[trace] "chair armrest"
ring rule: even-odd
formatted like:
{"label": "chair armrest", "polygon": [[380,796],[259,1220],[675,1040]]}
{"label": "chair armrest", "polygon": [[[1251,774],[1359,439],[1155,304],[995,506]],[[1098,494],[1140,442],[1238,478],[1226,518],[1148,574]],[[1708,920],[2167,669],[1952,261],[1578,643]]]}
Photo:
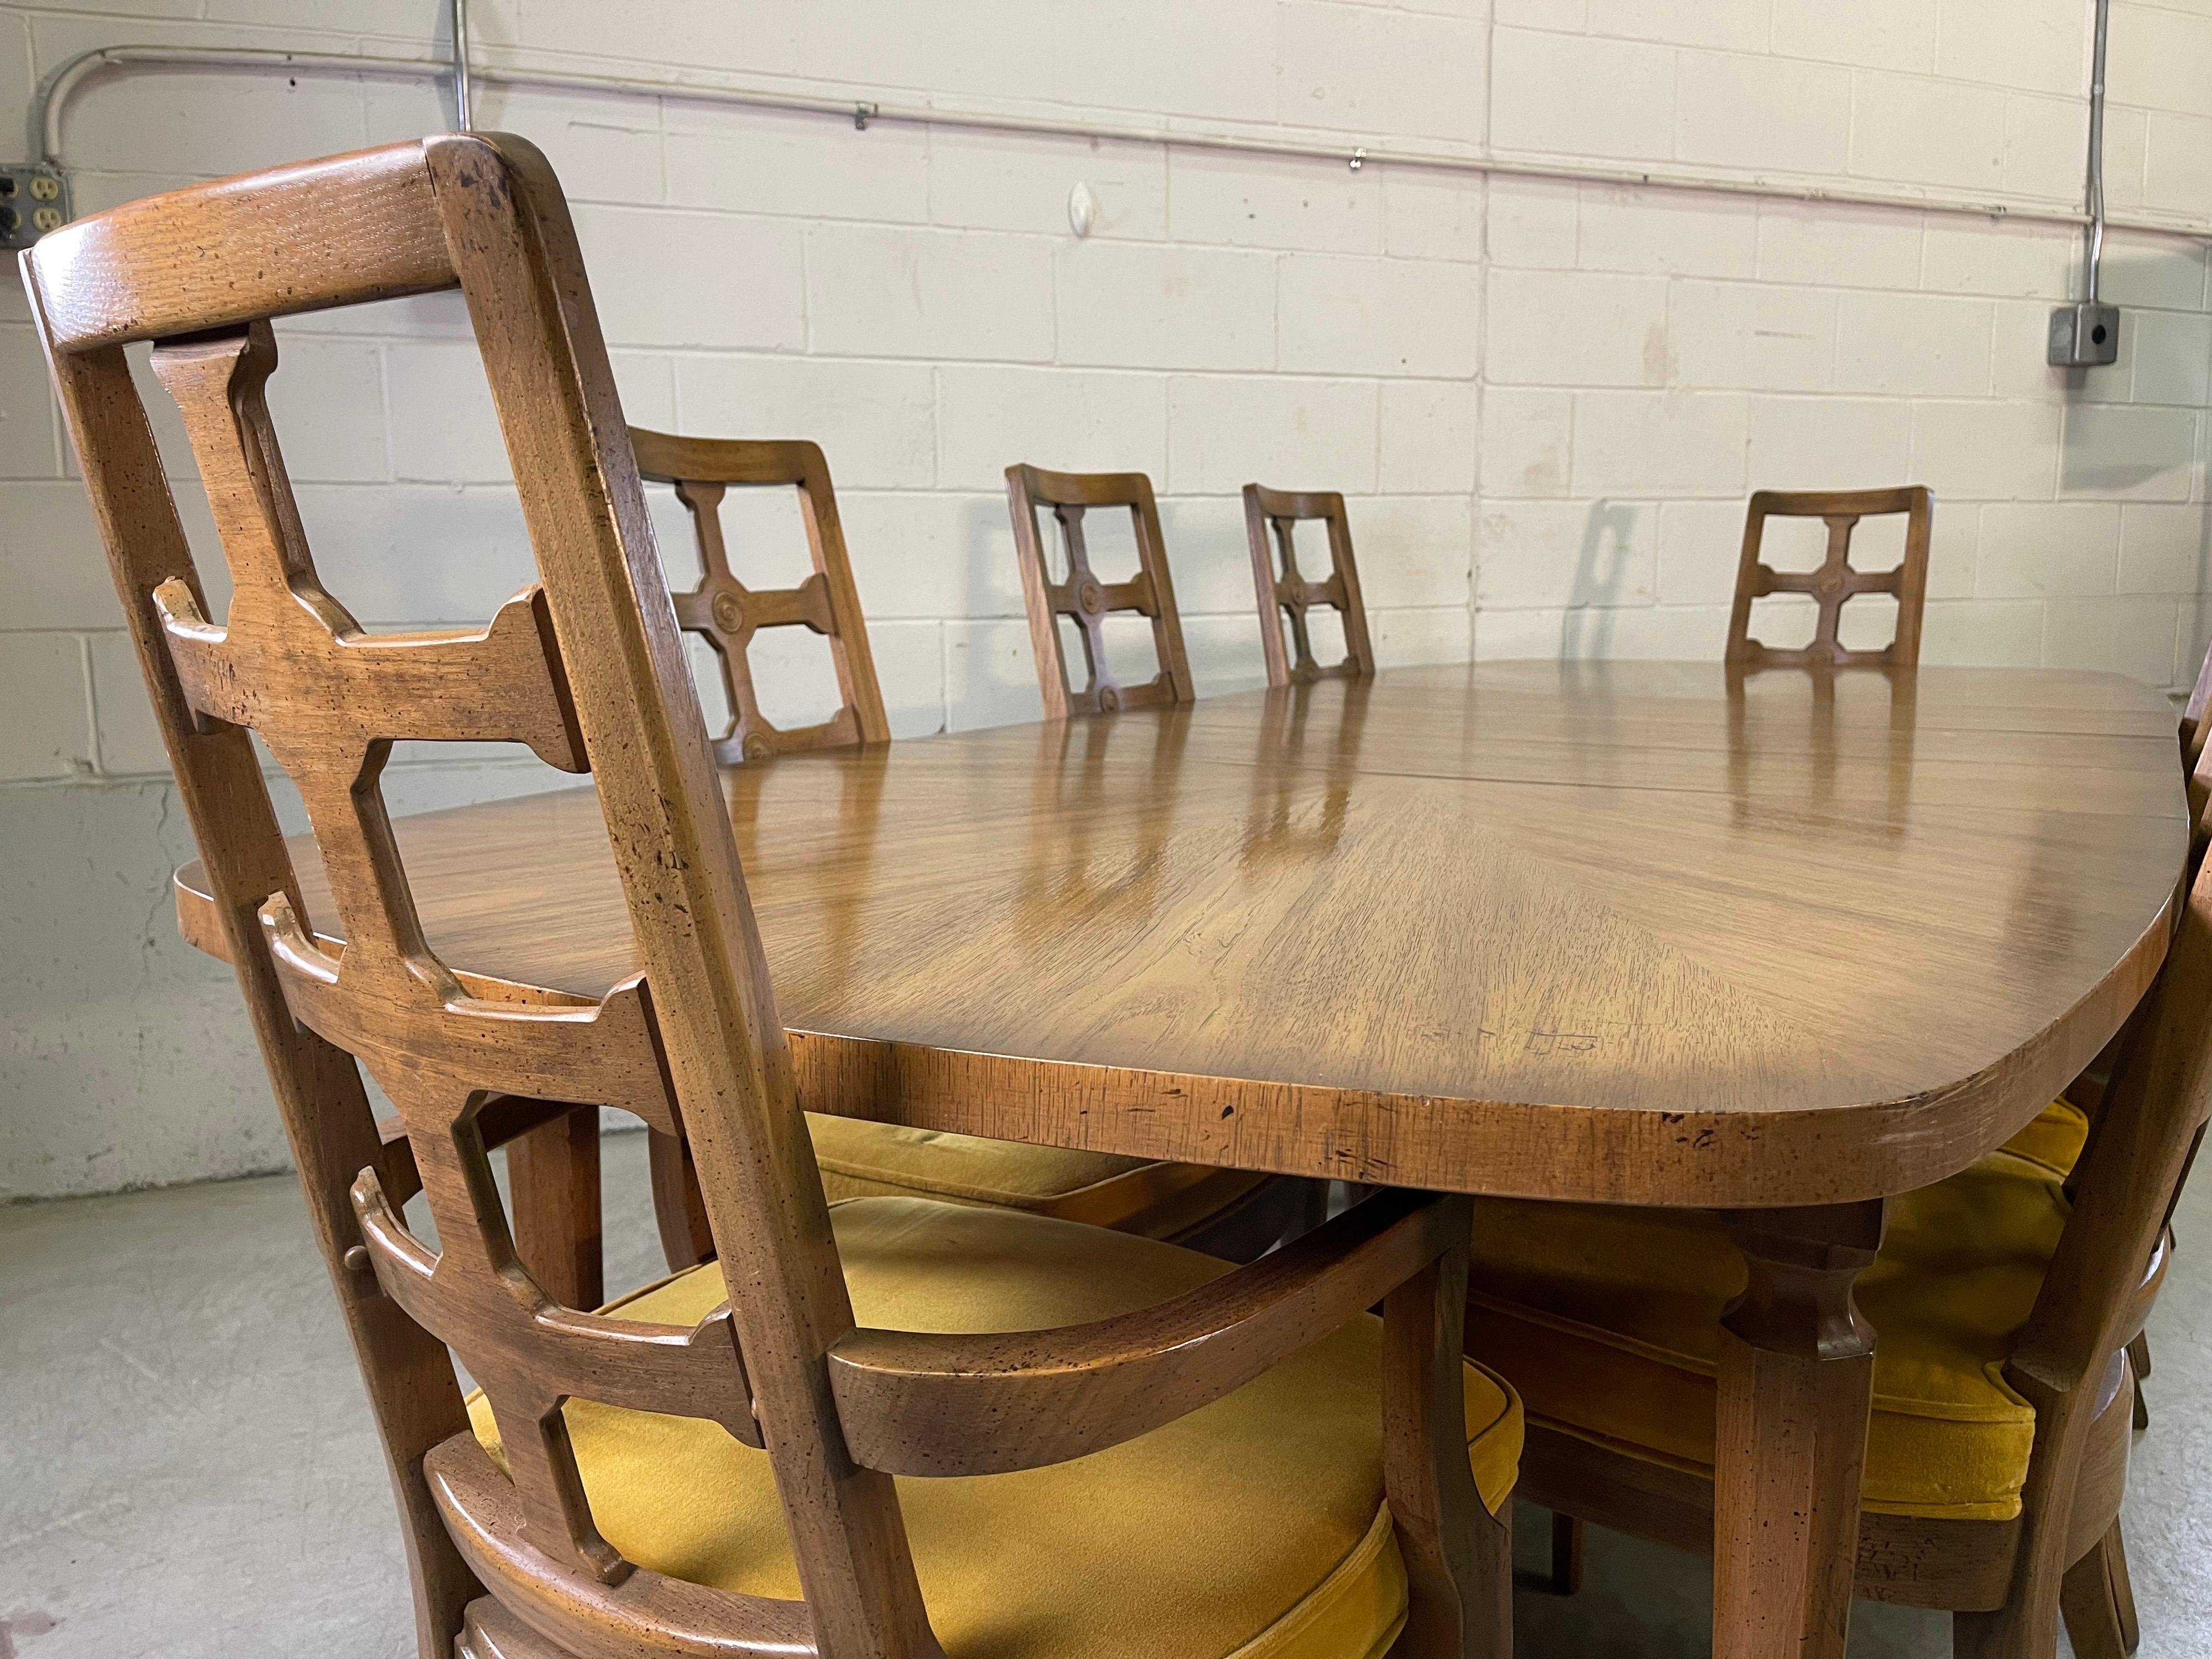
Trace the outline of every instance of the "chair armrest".
{"label": "chair armrest", "polygon": [[1045,1330],[998,1334],[923,1334],[861,1328],[850,1332],[829,1351],[830,1381],[850,1452],[860,1465],[895,1474],[945,1476],[1007,1472],[1067,1461],[1136,1437],[1220,1398],[1377,1303],[1468,1236],[1470,1204],[1466,1199],[1391,1189],[1377,1194],[1286,1247],[1169,1302],[1103,1321]]}

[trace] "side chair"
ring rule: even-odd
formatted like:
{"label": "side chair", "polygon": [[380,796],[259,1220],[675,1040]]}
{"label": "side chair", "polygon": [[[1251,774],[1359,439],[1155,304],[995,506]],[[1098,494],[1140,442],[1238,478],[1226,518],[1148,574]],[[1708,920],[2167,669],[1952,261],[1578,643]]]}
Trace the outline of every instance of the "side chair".
{"label": "side chair", "polygon": [[[678,625],[711,646],[730,718],[713,747],[720,765],[889,741],[890,735],[827,459],[813,441],[693,438],[632,427],[629,436],[644,482],[672,486],[690,514],[703,574],[697,588],[672,594]],[[927,1131],[815,1111],[807,1119],[825,1191],[830,1199],[901,1195],[994,1205],[1111,1227],[1233,1258],[1249,1258],[1310,1220],[1309,1183],[1263,1175]],[[799,730],[781,731],[763,716],[748,649],[761,629],[803,625],[830,641],[842,702],[830,720]],[[749,588],[736,574],[720,509],[730,489],[795,490],[813,570],[796,590]],[[652,1133],[653,1192],[671,1268],[695,1267],[713,1254],[695,1171],[681,1138]],[[510,1148],[510,1170],[530,1140],[566,1132],[566,1126],[545,1129]],[[593,1182],[580,1181],[558,1186],[597,1203]]]}
{"label": "side chair", "polygon": [[[1006,469],[1007,490],[1036,672],[1047,719],[1194,702],[1195,697],[1151,482],[1145,474],[1060,473],[1018,464]],[[1132,518],[1139,560],[1139,571],[1124,582],[1102,583],[1091,566],[1085,532],[1085,515],[1094,507],[1124,508]],[[1124,684],[1110,670],[1103,637],[1104,619],[1114,612],[1133,612],[1149,618],[1158,666],[1151,681]],[[1038,520],[1039,508],[1048,510],[1058,526],[1067,572],[1065,581],[1054,582],[1048,573]],[[1059,624],[1061,617],[1070,617],[1080,634],[1087,681],[1080,692],[1073,689]]]}
{"label": "side chair", "polygon": [[[1376,665],[1344,500],[1339,492],[1282,492],[1253,483],[1243,487],[1243,498],[1269,684],[1275,687],[1331,677],[1372,678]],[[1341,663],[1323,666],[1313,657],[1307,612],[1322,605],[1338,611],[1346,652]],[[1295,526],[1301,521],[1323,524],[1330,561],[1330,574],[1320,582],[1308,579],[1298,566],[1294,542]]]}
{"label": "side chair", "polygon": [[[421,1659],[608,1659],[757,1652],[866,1659],[1029,1654],[1092,1659],[1279,1659],[1509,1652],[1507,1499],[1520,1437],[1511,1392],[1461,1358],[1468,1200],[1385,1193],[1244,1269],[1159,1242],[1032,1214],[908,1198],[825,1201],[723,796],[566,204],[545,161],[522,140],[471,132],[290,166],[136,202],[52,232],[24,260],[33,312],[386,1456],[405,1537]],[[458,287],[465,302],[515,477],[539,575],[477,631],[371,633],[320,583],[265,403],[279,318]],[[379,782],[393,741],[518,743],[594,788],[633,928],[635,970],[594,990],[546,988],[522,969],[558,907],[525,845],[462,973],[432,948]],[[690,1140],[716,1259],[598,1311],[561,1303],[519,1259],[489,1154],[577,1103],[616,1108]],[[181,411],[234,585],[222,615],[210,608],[125,350],[141,342]],[[286,842],[250,733],[300,788],[312,835]],[[332,915],[308,915],[294,848],[325,866]],[[398,1133],[380,1133],[363,1073],[397,1105]],[[405,1216],[418,1198],[437,1224],[434,1249]]]}
{"label": "side chair", "polygon": [[[1875,1330],[1873,1407],[1863,1473],[1856,1594],[1953,1613],[1954,1649],[1964,1659],[2051,1659],[2062,1615],[2078,1659],[2122,1659],[2138,1635],[2119,1522],[2143,1328],[2171,1256],[2170,1220],[2212,1109],[2212,872],[2193,869],[2166,964],[2117,1051],[2118,1069],[2093,1114],[2055,1102],[2005,1146],[1938,1185],[1887,1201],[1878,1253],[1856,1282],[1853,1305]],[[1497,1366],[1528,1403],[1522,1493],[1555,1513],[1553,1587],[1573,1589],[1580,1520],[1684,1548],[1711,1549],[1716,1369],[1723,1330],[1747,1288],[1744,1267],[1720,1219],[1687,1212],[1477,1201],[1467,1352]]]}
{"label": "side chair", "polygon": [[[1758,491],[1749,501],[1725,653],[1729,665],[1748,669],[1812,665],[1916,667],[1919,659],[1934,497],[1925,487],[1908,486],[1886,489],[1807,492]],[[1761,562],[1765,525],[1769,517],[1818,518],[1826,520],[1828,539],[1823,563],[1811,572],[1778,572]],[[1779,592],[1810,595],[1818,608],[1814,640],[1802,648],[1771,648],[1750,636],[1751,613],[1753,599]],[[1850,650],[1838,638],[1841,611],[1849,599],[1869,592],[1893,594],[1899,609],[1893,642],[1877,650]],[[1895,514],[1907,518],[1905,549],[1901,564],[1889,571],[1863,572],[1850,563],[1854,529],[1863,518]]]}

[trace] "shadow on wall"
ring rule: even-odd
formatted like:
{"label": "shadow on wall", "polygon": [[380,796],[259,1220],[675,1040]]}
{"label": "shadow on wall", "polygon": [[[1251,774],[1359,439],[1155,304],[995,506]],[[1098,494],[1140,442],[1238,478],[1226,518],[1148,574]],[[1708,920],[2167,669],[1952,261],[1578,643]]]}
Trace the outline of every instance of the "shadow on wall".
{"label": "shadow on wall", "polygon": [[1581,540],[1576,571],[1561,623],[1559,657],[1562,660],[1609,656],[1615,622],[1615,610],[1628,570],[1637,515],[1634,507],[1600,500],[1592,504]]}
{"label": "shadow on wall", "polygon": [[[2050,370],[2065,406],[2059,483],[2061,495],[2101,495],[2148,493],[2159,499],[2185,500],[2197,447],[2197,414],[2205,407],[2208,346],[2202,327],[2206,265],[2201,251],[2176,248],[2106,258],[2102,267],[2100,297],[2124,307],[2118,362],[2094,369]],[[2170,491],[2145,490],[2161,477],[2174,480]]]}

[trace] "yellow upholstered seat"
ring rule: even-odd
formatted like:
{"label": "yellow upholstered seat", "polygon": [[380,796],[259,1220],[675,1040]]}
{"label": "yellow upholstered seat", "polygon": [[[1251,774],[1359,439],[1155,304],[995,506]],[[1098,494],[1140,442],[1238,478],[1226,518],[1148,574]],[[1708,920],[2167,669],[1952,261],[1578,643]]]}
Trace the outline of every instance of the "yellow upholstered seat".
{"label": "yellow upholstered seat", "polygon": [[2053,1102],[2005,1145],[2007,1150],[2018,1152],[2063,1175],[2070,1175],[2086,1144],[2089,1121],[2085,1110],[2063,1097]]}
{"label": "yellow upholstered seat", "polygon": [[[1060,1465],[1003,1475],[897,1481],[921,1585],[933,1626],[951,1659],[1033,1654],[1087,1659],[1380,1659],[1406,1614],[1405,1571],[1382,1498],[1379,1322],[1365,1315],[1219,1401],[1130,1443]],[[1228,1271],[1227,1264],[1169,1244],[1028,1214],[906,1199],[864,1199],[836,1205],[830,1212],[859,1322],[922,1331],[1032,1329],[1105,1317],[1162,1302]],[[570,1437],[599,1529],[625,1557],[663,1573],[732,1590],[793,1598],[799,1589],[767,1458],[710,1423],[578,1401],[566,1407]],[[1520,1404],[1510,1389],[1473,1364],[1466,1371],[1470,1460],[1485,1502],[1495,1511],[1515,1481],[1522,1436]],[[710,1264],[611,1305],[628,1318],[690,1324],[724,1298],[720,1273]],[[501,1455],[488,1407],[479,1395],[470,1401],[476,1431],[495,1459]]]}
{"label": "yellow upholstered seat", "polygon": [[1132,1228],[1152,1237],[1173,1237],[1228,1206],[1270,1178],[1264,1175],[924,1130],[854,1118],[809,1114],[808,1121],[826,1194],[832,1201],[859,1197],[909,1196],[1008,1208],[1105,1227]]}
{"label": "yellow upholstered seat", "polygon": [[[2017,1515],[2034,1431],[2033,1408],[2005,1382],[2002,1369],[2030,1312],[2068,1212],[2061,1182],[2087,1131],[2077,1109],[2057,1102],[2010,1144],[1944,1182],[1893,1200],[1881,1254],[1856,1283],[1857,1302],[1876,1332],[1875,1396],[1863,1491],[1872,1511],[1935,1517],[2003,1519]],[[1741,1259],[1713,1217],[1694,1212],[1497,1201],[1477,1204],[1467,1349],[1516,1386],[1533,1420],[1658,1463],[1711,1474],[1721,1313],[1745,1281]]]}

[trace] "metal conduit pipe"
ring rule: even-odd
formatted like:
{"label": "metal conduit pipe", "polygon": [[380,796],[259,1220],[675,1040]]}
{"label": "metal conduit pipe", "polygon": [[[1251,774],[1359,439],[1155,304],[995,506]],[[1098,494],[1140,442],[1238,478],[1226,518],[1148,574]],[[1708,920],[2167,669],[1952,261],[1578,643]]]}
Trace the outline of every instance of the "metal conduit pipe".
{"label": "metal conduit pipe", "polygon": [[2100,301],[2100,266],[2107,222],[2104,184],[2104,143],[2105,87],[2111,0],[2095,0],[2085,194],[2087,231],[2084,237],[2082,298],[2054,311],[2050,319],[2045,361],[2052,367],[2079,369],[2111,365],[2118,362],[2121,325],[2118,308]]}
{"label": "metal conduit pipe", "polygon": [[456,110],[456,131],[465,131],[473,128],[473,100],[468,35],[467,0],[451,0],[452,46],[451,67]]}
{"label": "metal conduit pipe", "polygon": [[[121,45],[89,49],[62,63],[40,82],[28,111],[33,153],[62,167],[61,121],[69,100],[88,77],[106,70],[223,70],[433,80],[454,73],[458,93],[477,82],[826,114],[866,125],[880,120],[1008,133],[1134,143],[1317,160],[1357,167],[1368,161],[1445,172],[1612,185],[2081,227],[2090,220],[2082,210],[2025,199],[1983,198],[1769,181],[1758,178],[1502,157],[1476,152],[1354,144],[1350,139],[1319,135],[1122,124],[805,94],[730,80],[649,78],[479,64],[460,66],[430,58],[290,52],[270,49]],[[2104,221],[2113,228],[2201,240],[2212,239],[2212,223],[2187,218],[2139,216]],[[465,0],[456,0],[456,40],[465,40]]]}

